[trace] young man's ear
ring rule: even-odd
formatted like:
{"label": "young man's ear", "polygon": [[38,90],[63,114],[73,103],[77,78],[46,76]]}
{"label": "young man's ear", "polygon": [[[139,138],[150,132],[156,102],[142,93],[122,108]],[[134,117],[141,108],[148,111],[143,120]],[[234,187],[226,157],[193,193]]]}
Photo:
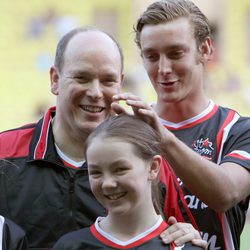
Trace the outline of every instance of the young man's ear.
{"label": "young man's ear", "polygon": [[152,160],[151,163],[150,167],[149,168],[149,180],[152,180],[156,179],[160,171],[162,159],[163,158],[159,155],[155,155]]}
{"label": "young man's ear", "polygon": [[59,91],[58,89],[59,81],[59,74],[57,69],[53,66],[50,69],[50,77],[51,87],[51,91],[54,95],[58,95]]}
{"label": "young man's ear", "polygon": [[214,49],[212,43],[212,41],[210,37],[207,37],[205,41],[201,43],[199,47],[200,57],[200,62],[203,63],[203,64],[212,59],[212,57]]}
{"label": "young man's ear", "polygon": [[124,73],[121,73],[121,79],[120,84],[122,89],[124,83],[125,75]]}

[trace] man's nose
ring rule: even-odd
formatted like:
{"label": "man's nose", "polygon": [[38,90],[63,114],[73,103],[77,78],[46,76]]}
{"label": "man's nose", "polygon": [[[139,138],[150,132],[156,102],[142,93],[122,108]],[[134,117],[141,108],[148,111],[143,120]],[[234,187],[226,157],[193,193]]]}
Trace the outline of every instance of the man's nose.
{"label": "man's nose", "polygon": [[158,72],[161,74],[166,74],[171,72],[171,63],[169,59],[164,55],[161,55],[159,61],[158,68]]}
{"label": "man's nose", "polygon": [[102,90],[100,82],[98,79],[94,79],[90,84],[89,89],[88,87],[87,95],[95,99],[101,98],[102,96]]}

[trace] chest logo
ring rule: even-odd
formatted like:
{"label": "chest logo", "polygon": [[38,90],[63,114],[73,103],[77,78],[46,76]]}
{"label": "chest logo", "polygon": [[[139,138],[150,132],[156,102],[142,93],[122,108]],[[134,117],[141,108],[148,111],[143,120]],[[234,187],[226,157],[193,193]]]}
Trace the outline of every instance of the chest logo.
{"label": "chest logo", "polygon": [[205,138],[200,138],[193,142],[192,147],[193,150],[202,156],[208,159],[209,160],[211,160],[213,155],[214,150],[213,143],[208,139],[210,138],[203,139]]}

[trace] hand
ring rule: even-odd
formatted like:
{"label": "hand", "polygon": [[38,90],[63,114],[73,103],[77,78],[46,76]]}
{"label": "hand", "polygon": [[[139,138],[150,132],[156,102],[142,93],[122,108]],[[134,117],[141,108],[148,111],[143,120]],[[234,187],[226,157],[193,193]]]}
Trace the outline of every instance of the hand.
{"label": "hand", "polygon": [[207,242],[201,238],[200,233],[189,223],[184,223],[180,222],[178,223],[175,218],[176,217],[170,216],[167,222],[170,226],[160,235],[161,237],[163,242],[167,244],[173,242],[178,246],[180,246],[188,242],[190,242],[194,245],[199,246],[205,249],[206,250],[208,246]]}
{"label": "hand", "polygon": [[141,109],[150,110],[152,109],[150,105],[147,103],[143,101],[137,96],[131,93],[122,93],[113,96],[113,101],[114,101],[111,106],[115,113],[118,114],[118,115],[123,113],[130,114],[124,107],[119,104],[119,101],[125,101],[126,104],[131,107],[134,114],[134,115],[138,116],[142,115],[139,113],[143,110]]}
{"label": "hand", "polygon": [[139,97],[133,94],[129,93],[122,93],[113,96],[113,101],[114,101],[111,105],[112,108],[115,113],[119,115],[125,113],[125,114],[129,114],[129,113],[125,108],[121,106],[118,102],[122,100],[126,102],[126,104],[132,108],[134,115],[139,117],[146,122],[156,130],[159,134],[162,142],[167,144],[169,141],[171,135],[173,138],[173,134],[166,129],[161,123],[158,116],[151,105],[150,105],[146,102],[142,101]]}

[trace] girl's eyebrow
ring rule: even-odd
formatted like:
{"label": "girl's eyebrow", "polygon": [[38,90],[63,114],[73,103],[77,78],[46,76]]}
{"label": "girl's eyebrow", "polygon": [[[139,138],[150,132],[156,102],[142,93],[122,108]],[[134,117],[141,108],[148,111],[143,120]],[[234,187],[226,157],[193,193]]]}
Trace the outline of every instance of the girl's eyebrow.
{"label": "girl's eyebrow", "polygon": [[[113,161],[110,165],[111,167],[115,167],[117,165],[124,165],[129,163],[129,161],[124,159],[118,159],[120,160]],[[88,167],[90,167],[94,169],[98,169],[102,167],[98,166],[100,165],[88,163]]]}

